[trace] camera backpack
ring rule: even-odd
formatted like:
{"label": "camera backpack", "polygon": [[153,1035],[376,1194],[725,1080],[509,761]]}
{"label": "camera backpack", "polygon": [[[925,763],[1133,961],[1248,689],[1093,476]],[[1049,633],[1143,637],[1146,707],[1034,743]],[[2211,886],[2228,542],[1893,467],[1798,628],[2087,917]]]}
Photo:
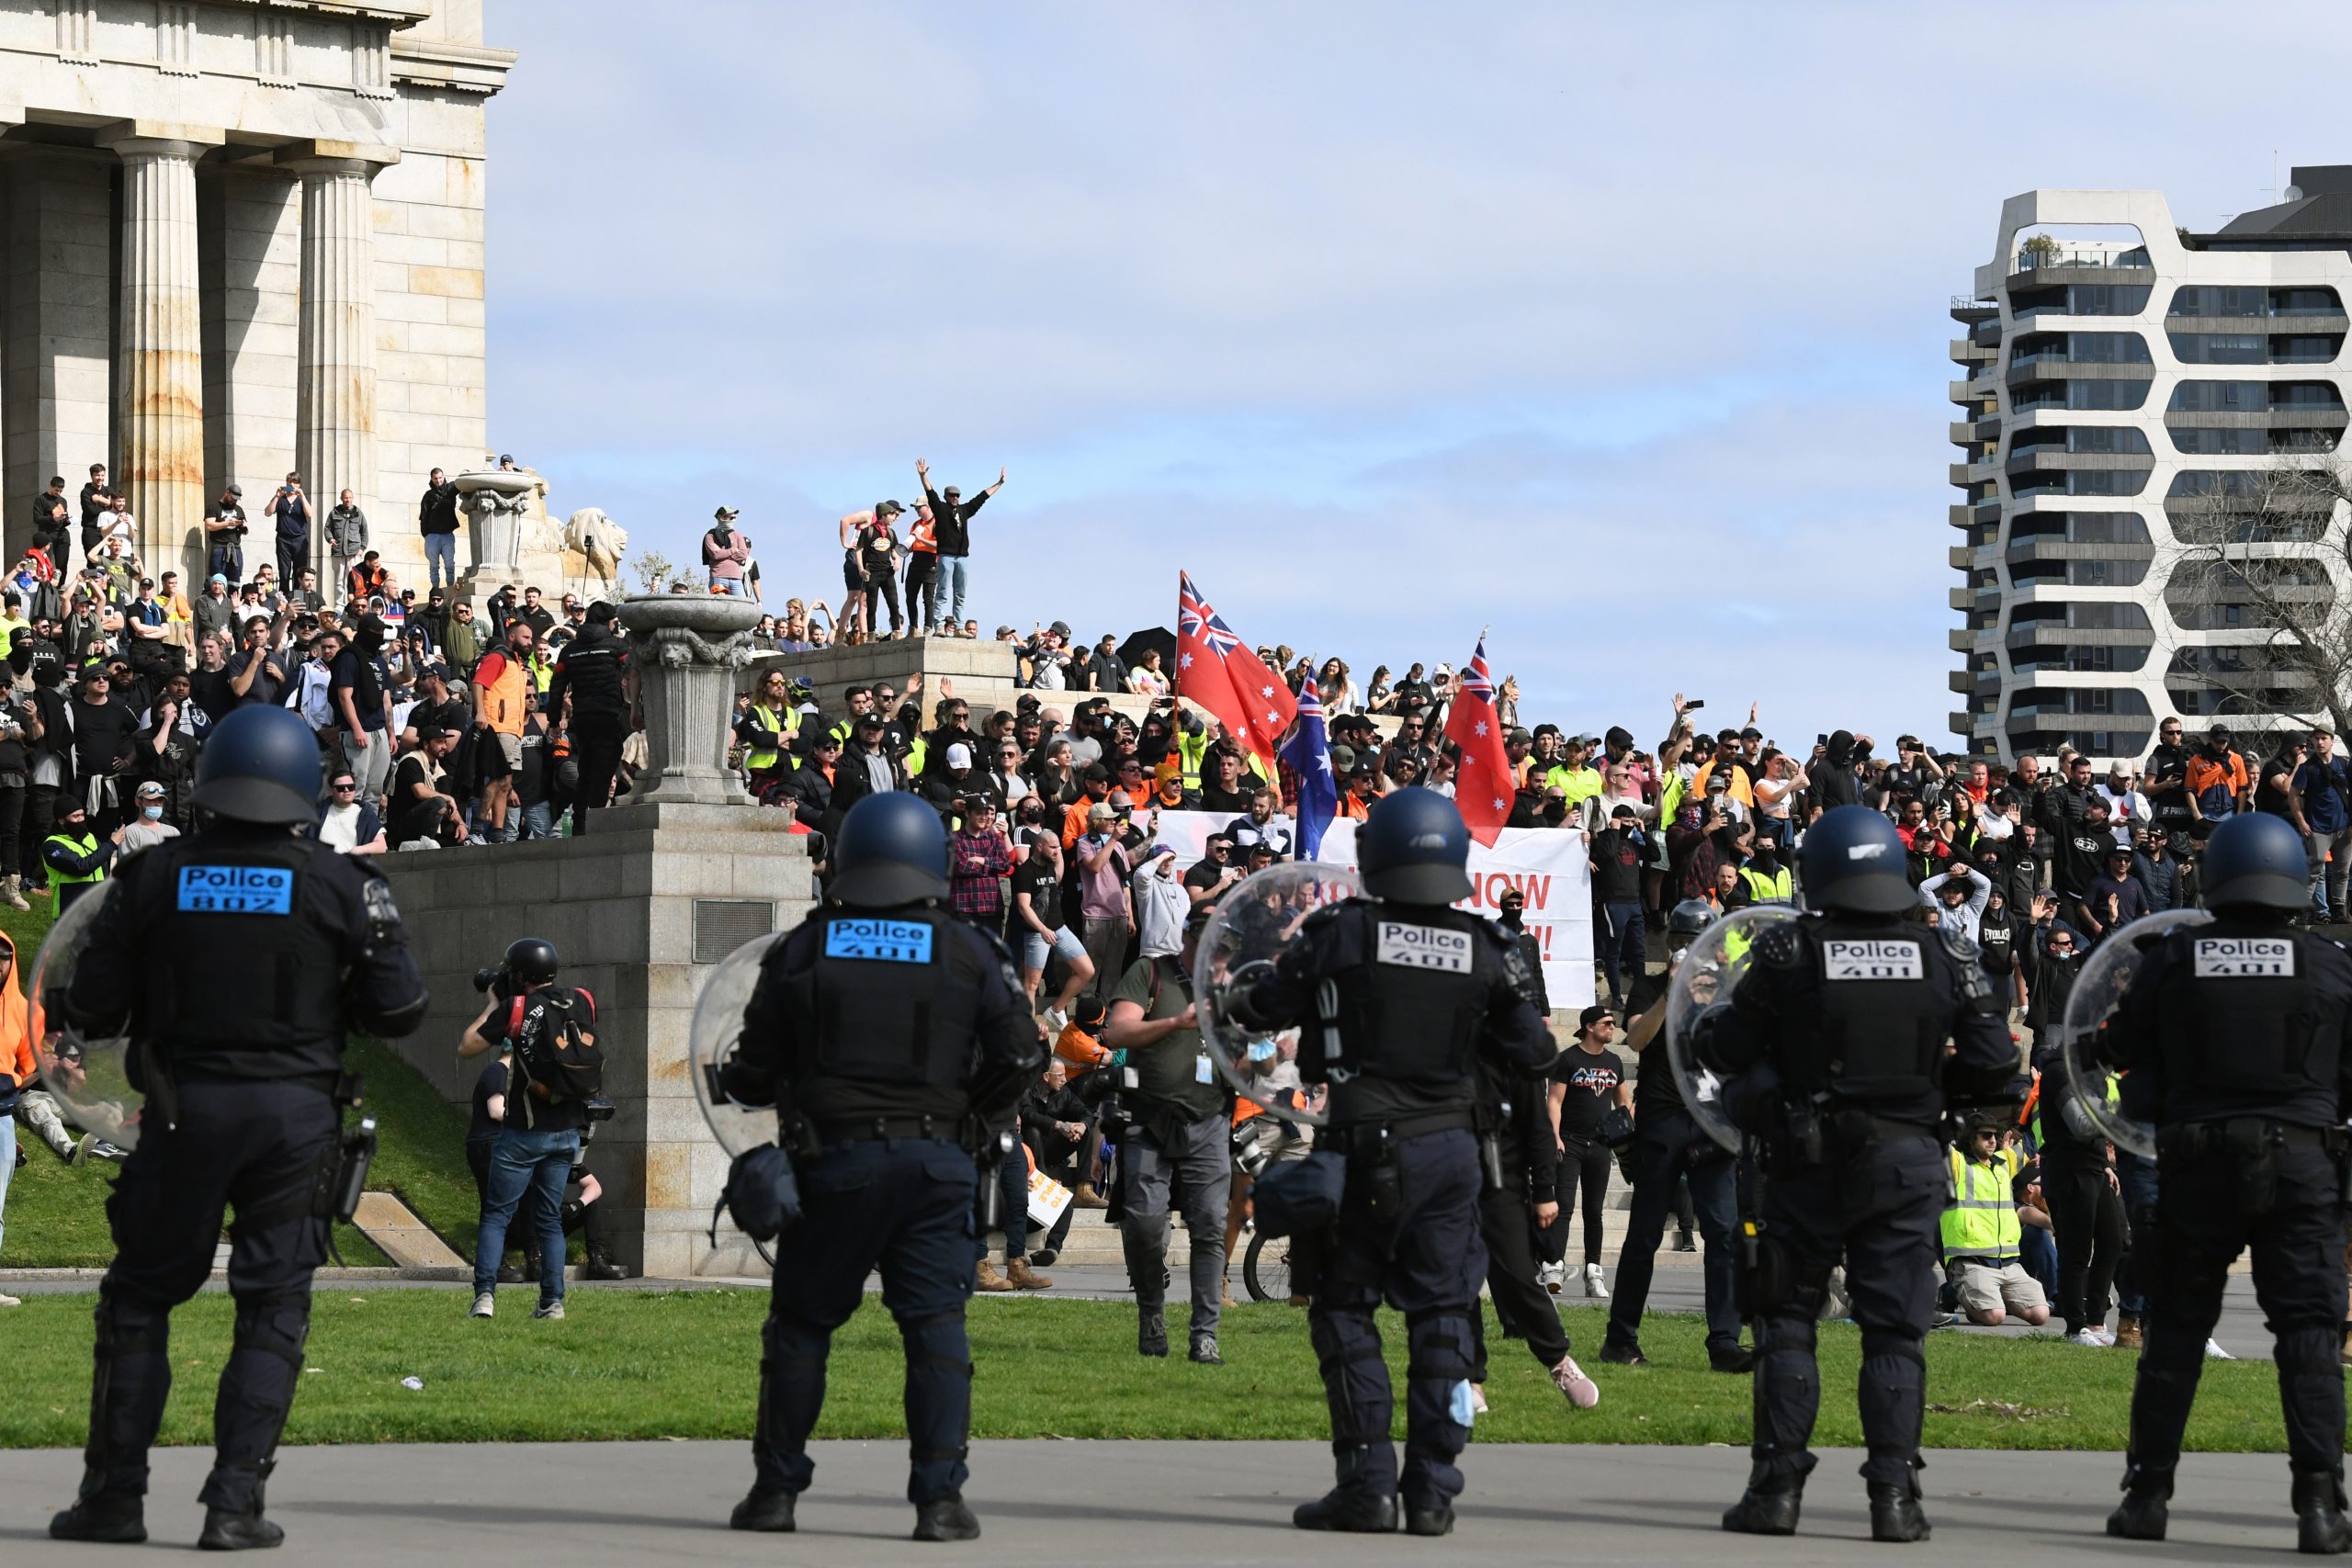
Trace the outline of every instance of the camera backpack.
{"label": "camera backpack", "polygon": [[605,1060],[594,1032],[594,1007],[593,996],[581,989],[551,987],[514,1000],[507,1032],[515,1069],[526,1086],[525,1103],[582,1102],[601,1094]]}

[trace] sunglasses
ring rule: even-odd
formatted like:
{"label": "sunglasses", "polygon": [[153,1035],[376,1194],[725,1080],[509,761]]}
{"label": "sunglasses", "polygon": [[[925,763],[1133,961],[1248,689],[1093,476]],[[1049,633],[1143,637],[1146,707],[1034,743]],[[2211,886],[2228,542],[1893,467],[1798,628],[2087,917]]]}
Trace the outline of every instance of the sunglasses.
{"label": "sunglasses", "polygon": [[336,782],[330,786],[334,791],[339,793],[356,791],[356,784],[349,782]]}

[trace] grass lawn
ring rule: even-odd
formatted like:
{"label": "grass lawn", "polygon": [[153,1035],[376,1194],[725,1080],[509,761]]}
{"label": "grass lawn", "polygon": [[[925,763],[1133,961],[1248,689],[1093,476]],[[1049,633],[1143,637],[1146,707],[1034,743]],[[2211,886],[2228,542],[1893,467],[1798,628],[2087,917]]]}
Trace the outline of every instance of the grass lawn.
{"label": "grass lawn", "polygon": [[[287,1436],[290,1442],[564,1440],[677,1438],[749,1438],[764,1292],[723,1291],[663,1293],[574,1289],[562,1324],[528,1321],[528,1287],[502,1292],[499,1318],[469,1322],[459,1291],[322,1289],[317,1297],[307,1372]],[[1029,1298],[974,1301],[975,1437],[1326,1438],[1326,1413],[1302,1312],[1274,1304],[1228,1309],[1221,1370],[1135,1356],[1133,1307],[1124,1303]],[[1699,1318],[1658,1315],[1644,1325],[1650,1368],[1597,1368],[1604,1400],[1594,1412],[1572,1412],[1520,1343],[1503,1341],[1489,1318],[1492,1412],[1476,1427],[1481,1441],[1747,1443],[1751,1381],[1707,1371]],[[2044,1342],[1939,1334],[1929,1338],[1929,1446],[2117,1450],[2122,1447],[2135,1357]],[[9,1399],[0,1402],[0,1447],[79,1445],[86,1422],[90,1297],[36,1296],[7,1315],[10,1342],[42,1349],[13,1359]],[[821,1437],[902,1436],[899,1343],[887,1314],[870,1301],[835,1338]],[[2277,1451],[2284,1447],[2273,1369],[2265,1362],[2209,1363],[2187,1442],[2191,1450]],[[228,1344],[232,1303],[209,1293],[176,1314],[173,1357],[178,1375],[164,1431],[167,1443],[209,1442],[210,1393]],[[1848,1325],[1824,1325],[1820,1336],[1824,1399],[1817,1441],[1854,1446],[1859,1334]],[[1571,1308],[1562,1314],[1580,1347],[1598,1347],[1604,1321],[1600,1309]],[[1382,1314],[1392,1371],[1401,1377],[1401,1325]]]}
{"label": "grass lawn", "polygon": [[[379,1042],[355,1038],[345,1060],[367,1078],[368,1110],[379,1119],[379,1145],[368,1185],[397,1195],[462,1256],[470,1257],[479,1211],[463,1153],[467,1112],[443,1100],[427,1080]],[[5,1245],[0,1245],[0,1268],[104,1267],[114,1252],[103,1209],[113,1167],[67,1168],[22,1126],[17,1128],[28,1162],[15,1176],[6,1195]],[[0,928],[17,944],[28,980],[32,955],[50,925],[49,900],[33,897],[30,914],[0,908]],[[338,1224],[334,1238],[342,1258],[355,1267],[385,1266],[390,1261],[356,1229]]]}

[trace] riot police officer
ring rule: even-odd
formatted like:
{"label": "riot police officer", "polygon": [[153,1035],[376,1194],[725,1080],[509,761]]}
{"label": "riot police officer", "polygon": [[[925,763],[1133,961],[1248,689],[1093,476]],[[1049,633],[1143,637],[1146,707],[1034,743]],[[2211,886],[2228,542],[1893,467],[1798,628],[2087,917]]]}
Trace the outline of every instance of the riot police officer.
{"label": "riot police officer", "polygon": [[902,1335],[916,1540],[970,1540],[980,1528],[964,1501],[972,1370],[964,1315],[974,1276],[971,1230],[977,1182],[972,1128],[1012,1107],[1042,1066],[1046,1047],[1001,944],[948,911],[948,844],[939,815],[912,795],[895,792],[860,799],[842,821],[827,902],[768,953],[743,1017],[741,1042],[725,1086],[744,1105],[775,1104],[797,1171],[802,1214],[777,1240],[771,1312],[764,1326],[753,1487],[729,1518],[739,1530],[793,1530],[796,1502],[813,1474],[806,1443],[821,1410],[831,1337],[860,1304],[866,1275],[879,1264],[883,1300]]}
{"label": "riot police officer", "polygon": [[1958,957],[1932,930],[1900,919],[1917,906],[1897,830],[1883,814],[1857,806],[1828,811],[1805,834],[1799,864],[1811,913],[1758,932],[1747,971],[1698,1043],[1700,1058],[1728,1077],[1725,1110],[1765,1146],[1760,1259],[1750,1283],[1749,1311],[1758,1321],[1751,1477],[1745,1495],[1723,1517],[1726,1530],[1786,1535],[1795,1530],[1804,1480],[1816,1461],[1807,1450],[1819,1400],[1815,1332],[1831,1270],[1841,1261],[1863,1346],[1860,1397],[1872,1539],[1892,1542],[1927,1539],[1917,1479],[1925,1390],[1924,1336],[1934,1316],[1935,1280],[1930,1269],[1948,1190],[1939,1134],[1948,1088],[1973,1096],[1996,1094],[2018,1077],[2018,1055],[1974,953]]}
{"label": "riot police officer", "polygon": [[216,1462],[199,1495],[208,1511],[199,1545],[211,1550],[277,1546],[283,1532],[263,1516],[264,1486],[302,1368],[313,1272],[324,1256],[327,1226],[314,1201],[340,1148],[341,1106],[356,1096],[341,1069],[346,1028],[401,1037],[421,1023],[428,1001],[386,882],[366,859],[345,856],[292,831],[314,820],[322,773],[316,743],[306,725],[287,709],[260,705],[238,709],[215,727],[202,752],[191,801],[201,816],[199,831],[158,846],[123,866],[58,1006],[93,1032],[130,1035],[145,1102],[139,1138],[107,1203],[118,1254],[98,1289],[91,1422],[81,1496],[50,1525],[56,1539],[143,1541],[147,1459],[169,1392],[168,1315],[207,1280],[225,1205],[235,1208],[228,1280],[236,1306],[232,1343],[216,1397]]}
{"label": "riot police officer", "polygon": [[[1309,1324],[1329,1404],[1338,1485],[1294,1514],[1301,1529],[1377,1532],[1396,1529],[1400,1491],[1407,1529],[1419,1536],[1447,1533],[1464,1478],[1453,1463],[1468,1438],[1469,1380],[1476,1365],[1477,1295],[1487,1260],[1480,1229],[1481,1160],[1475,1131],[1477,1055],[1497,1055],[1520,1072],[1545,1066],[1556,1052],[1532,1000],[1536,984],[1515,943],[1493,923],[1450,907],[1469,894],[1467,831],[1452,801],[1419,786],[1383,795],[1355,840],[1365,893],[1310,915],[1270,976],[1239,979],[1226,1009],[1244,1027],[1273,1029],[1305,1022],[1297,1065],[1305,1081],[1329,1083],[1329,1128],[1317,1143],[1346,1154],[1345,1192]],[[1393,1394],[1373,1313],[1382,1301],[1405,1314],[1408,1339],[1407,1448],[1401,1483],[1389,1438]]]}
{"label": "riot police officer", "polygon": [[2203,868],[2212,923],[2177,929],[2146,951],[2098,1044],[2102,1055],[2121,1069],[2125,1113],[2155,1122],[2159,1193],[2143,1351],[2133,1396],[2124,1500],[2107,1523],[2110,1536],[2162,1540],[2182,1438],[2232,1261],[2250,1245],[2256,1293],[2274,1337],[2301,1551],[2337,1554],[2352,1549],[2342,1481],[2346,1408],[2335,1340],[2345,1295],[2339,1167],[2352,1048],[2352,959],[2337,942],[2293,930],[2290,918],[2310,908],[2303,841],[2280,817],[2258,813],[2228,818],[2208,841]]}

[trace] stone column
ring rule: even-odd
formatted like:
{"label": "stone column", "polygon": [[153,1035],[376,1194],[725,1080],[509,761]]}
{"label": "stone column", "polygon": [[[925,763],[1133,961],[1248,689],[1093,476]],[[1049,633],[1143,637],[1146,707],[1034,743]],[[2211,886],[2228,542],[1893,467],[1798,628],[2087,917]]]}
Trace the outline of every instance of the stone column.
{"label": "stone column", "polygon": [[273,161],[302,180],[295,466],[314,505],[309,561],[330,594],[334,562],[324,536],[324,520],[344,489],[349,488],[373,527],[385,528],[391,517],[377,505],[376,407],[376,321],[371,180],[377,171],[399,159],[396,148],[313,140],[279,149]]}
{"label": "stone column", "polygon": [[97,140],[119,153],[123,166],[119,365],[120,451],[113,477],[124,488],[139,526],[139,553],[153,571],[177,566],[187,582],[201,565],[201,523],[205,503],[200,305],[195,164],[204,150],[225,140],[219,130],[127,120],[107,129]]}
{"label": "stone column", "polygon": [[630,668],[635,672],[649,751],[649,766],[626,797],[628,807],[674,805],[729,806],[752,804],[737,775],[726,766],[736,669],[750,661],[752,650],[749,635],[763,613],[761,604],[747,599],[662,594],[629,597],[620,607],[619,615],[630,637]]}

